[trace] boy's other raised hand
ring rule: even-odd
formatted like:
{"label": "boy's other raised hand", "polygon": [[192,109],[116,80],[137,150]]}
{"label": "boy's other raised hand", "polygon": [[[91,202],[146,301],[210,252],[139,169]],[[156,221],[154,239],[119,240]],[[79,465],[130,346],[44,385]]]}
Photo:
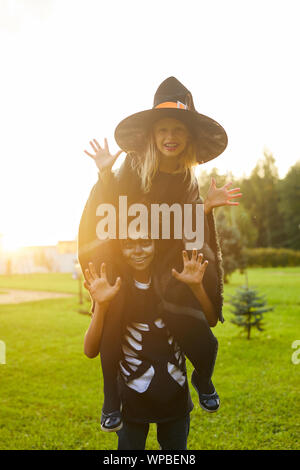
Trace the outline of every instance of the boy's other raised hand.
{"label": "boy's other raised hand", "polygon": [[85,276],[84,287],[89,291],[91,296],[94,301],[100,304],[104,303],[109,302],[113,299],[119,290],[121,283],[121,278],[119,277],[117,278],[115,283],[113,286],[108,282],[106,274],[106,267],[105,262],[101,264],[100,272],[100,276],[97,275],[96,270],[94,265],[91,261],[89,264],[89,268],[85,270]]}
{"label": "boy's other raised hand", "polygon": [[208,262],[207,260],[202,263],[203,255],[202,253],[198,254],[196,249],[193,249],[191,259],[189,257],[185,250],[182,251],[183,259],[183,270],[180,274],[174,269],[172,269],[172,274],[176,279],[189,285],[199,284],[202,283],[204,275]]}
{"label": "boy's other raised hand", "polygon": [[109,149],[107,140],[105,137],[104,141],[104,145],[103,149],[95,138],[89,142],[94,152],[93,154],[85,150],[83,151],[94,160],[100,172],[111,169],[114,163],[118,157],[123,151],[122,150],[118,151],[115,155],[111,155]]}

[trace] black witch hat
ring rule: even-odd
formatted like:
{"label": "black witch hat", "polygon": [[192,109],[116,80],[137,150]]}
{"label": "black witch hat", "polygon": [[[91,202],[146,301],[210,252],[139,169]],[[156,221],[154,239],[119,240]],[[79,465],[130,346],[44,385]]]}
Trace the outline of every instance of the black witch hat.
{"label": "black witch hat", "polygon": [[213,159],[220,155],[225,150],[228,141],[226,132],[221,125],[209,117],[197,112],[195,108],[191,92],[174,77],[170,77],[161,83],[156,92],[154,98],[153,108],[148,110],[136,113],[126,118],[119,123],[115,131],[115,139],[120,148],[127,152],[143,152],[148,137],[154,123],[159,120],[168,117],[174,118],[183,122],[188,128],[196,143],[197,161],[203,163]]}

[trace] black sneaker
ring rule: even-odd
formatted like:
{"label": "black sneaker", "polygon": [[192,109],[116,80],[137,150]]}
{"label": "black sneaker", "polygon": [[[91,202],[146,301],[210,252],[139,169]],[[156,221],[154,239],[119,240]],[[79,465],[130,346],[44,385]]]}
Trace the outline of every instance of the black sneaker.
{"label": "black sneaker", "polygon": [[191,382],[196,391],[197,391],[199,399],[199,403],[202,409],[206,411],[211,413],[215,412],[219,409],[220,405],[220,399],[214,387],[214,391],[210,394],[208,394],[200,393],[198,386],[196,384],[196,379],[195,377],[196,371],[194,370],[191,377]]}
{"label": "black sneaker", "polygon": [[116,411],[108,413],[104,413],[102,410],[101,419],[101,430],[102,430],[106,432],[115,432],[120,430],[121,429],[123,425],[122,420],[122,416],[120,411]]}

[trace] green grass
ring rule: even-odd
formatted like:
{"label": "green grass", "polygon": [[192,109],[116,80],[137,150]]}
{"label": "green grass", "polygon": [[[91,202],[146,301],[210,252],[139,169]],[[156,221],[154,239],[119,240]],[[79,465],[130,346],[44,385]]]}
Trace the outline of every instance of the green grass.
{"label": "green grass", "polygon": [[[115,449],[117,445],[116,434],[100,432],[99,419],[102,403],[102,383],[99,358],[91,360],[83,355],[83,337],[89,323],[89,317],[78,313],[77,295],[73,298],[46,300],[15,305],[0,305],[0,339],[6,343],[6,365],[0,364],[0,449]],[[215,368],[214,383],[221,398],[221,407],[217,414],[209,414],[200,409],[195,393],[191,386],[191,393],[195,406],[191,416],[191,428],[188,444],[188,449],[299,449],[299,382],[300,365],[294,365],[291,361],[293,340],[300,339],[300,268],[267,268],[248,270],[249,286],[258,288],[260,294],[265,294],[269,305],[274,306],[274,311],[265,314],[265,331],[261,333],[254,330],[249,342],[242,331],[230,322],[228,296],[244,283],[244,277],[235,272],[225,289],[224,324],[220,324],[213,330],[219,341],[219,351]],[[40,274],[21,276],[0,276],[0,287],[76,293],[78,285],[69,274]],[[151,425],[146,449],[158,449],[155,425]],[[188,363],[189,376],[192,369]]]}
{"label": "green grass", "polygon": [[4,288],[27,290],[46,291],[53,292],[76,293],[78,290],[78,282],[73,279],[71,273],[50,273],[52,274],[44,273],[40,273],[38,274],[29,274],[7,275],[0,275],[0,286]]}

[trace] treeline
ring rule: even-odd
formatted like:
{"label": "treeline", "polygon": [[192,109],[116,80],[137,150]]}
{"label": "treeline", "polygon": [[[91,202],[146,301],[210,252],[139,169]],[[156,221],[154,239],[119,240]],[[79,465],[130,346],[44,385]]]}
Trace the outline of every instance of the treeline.
{"label": "treeline", "polygon": [[208,190],[212,175],[216,178],[218,188],[230,180],[234,181],[232,187],[240,187],[243,194],[242,198],[233,200],[241,202],[239,206],[222,208],[217,208],[216,213],[223,211],[227,221],[238,228],[247,247],[260,247],[287,248],[300,250],[300,161],[291,167],[285,178],[279,179],[274,157],[265,151],[263,160],[259,161],[249,178],[238,179],[231,173],[221,176],[215,168],[209,174],[202,171],[199,177],[200,193],[204,197]]}
{"label": "treeline", "polygon": [[231,188],[239,187],[243,194],[242,198],[232,199],[240,202],[239,206],[231,207],[222,207],[215,209],[215,213],[224,261],[230,265],[224,269],[230,273],[237,267],[249,264],[245,252],[250,253],[249,249],[260,248],[273,248],[273,257],[277,249],[282,249],[288,259],[289,250],[300,250],[300,160],[290,168],[287,174],[283,179],[279,179],[278,172],[273,155],[265,151],[263,159],[258,162],[248,178],[238,178],[231,173],[225,175],[219,174],[215,167],[210,173],[202,171],[199,176],[200,193],[204,198],[209,188],[212,175],[217,180],[217,187],[222,187],[226,182],[233,181]]}

